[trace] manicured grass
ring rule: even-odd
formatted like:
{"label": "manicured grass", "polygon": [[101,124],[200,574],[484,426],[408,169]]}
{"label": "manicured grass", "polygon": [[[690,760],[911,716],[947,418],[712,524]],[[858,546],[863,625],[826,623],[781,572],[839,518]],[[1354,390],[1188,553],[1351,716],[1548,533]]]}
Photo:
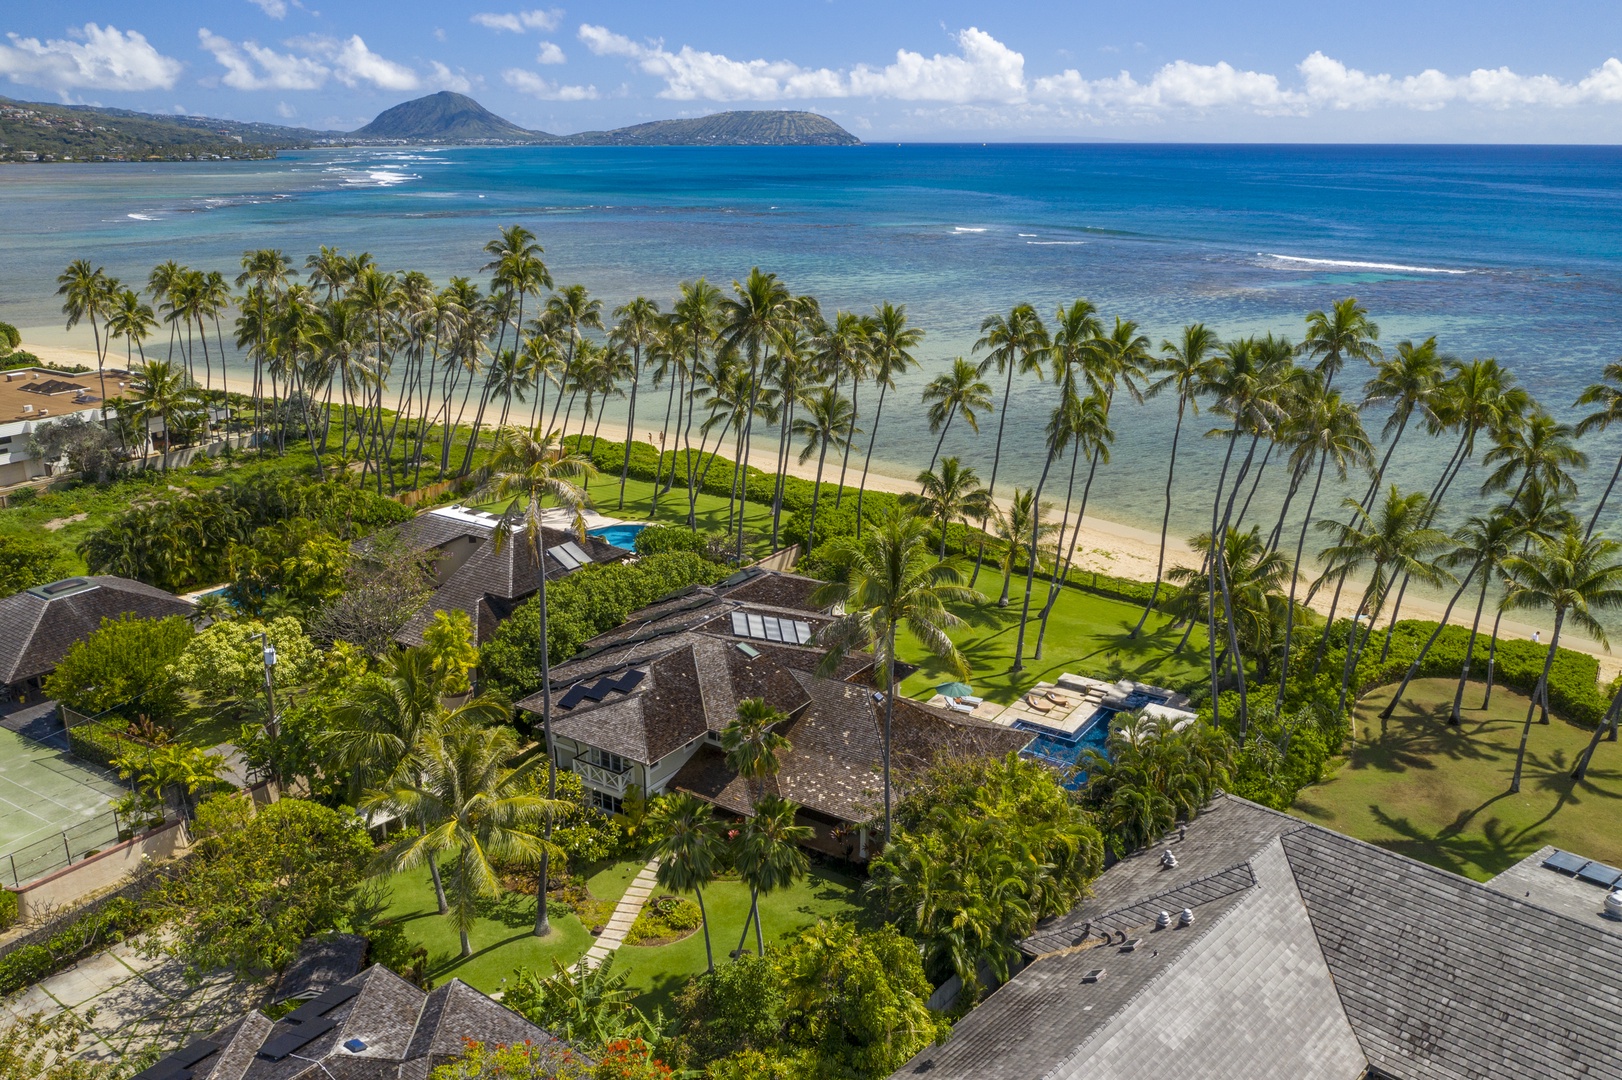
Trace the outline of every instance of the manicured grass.
{"label": "manicured grass", "polygon": [[1487,879],[1547,843],[1616,865],[1622,858],[1622,745],[1601,741],[1584,782],[1574,782],[1569,774],[1592,733],[1558,720],[1532,726],[1520,794],[1508,793],[1528,698],[1495,687],[1490,709],[1481,710],[1482,684],[1467,686],[1461,727],[1447,726],[1455,681],[1418,679],[1388,722],[1377,717],[1396,687],[1389,687],[1369,693],[1356,709],[1352,748],[1331,777],[1301,791],[1291,812],[1358,838],[1481,881]]}
{"label": "manicured grass", "polygon": [[[384,917],[398,922],[412,943],[428,949],[427,976],[436,984],[454,976],[487,993],[497,990],[519,965],[550,974],[552,958],[569,966],[588,951],[593,938],[575,915],[552,915],[552,931],[546,938],[534,938],[535,898],[513,893],[483,904],[470,933],[473,955],[465,960],[460,955],[460,942],[454,915],[439,916],[428,869],[424,867],[390,876],[392,901]],[[448,884],[452,860],[445,860],[442,872]]]}
{"label": "manicured grass", "polygon": [[[768,945],[792,935],[821,919],[864,917],[868,913],[857,879],[814,866],[806,877],[789,888],[761,898],[763,938]],[[700,930],[679,941],[660,946],[622,946],[614,956],[614,971],[628,975],[628,985],[638,993],[637,1004],[648,1012],[657,1007],[670,1011],[670,1001],[690,977],[705,971],[704,933]],[[737,945],[749,907],[749,890],[736,879],[717,881],[704,891],[714,957],[719,964]],[[747,948],[754,949],[755,935],[751,924]]]}
{"label": "manicured grass", "polygon": [[[977,587],[991,598],[982,606],[955,609],[965,624],[949,634],[969,662],[974,693],[993,701],[1008,704],[1040,680],[1051,682],[1063,672],[1113,680],[1126,677],[1151,684],[1177,688],[1203,677],[1204,628],[1198,626],[1181,652],[1175,651],[1183,632],[1169,630],[1170,618],[1152,612],[1142,634],[1133,639],[1130,635],[1143,610],[1140,606],[1065,587],[1052,612],[1041,660],[1032,658],[1040,623],[1037,617],[1046,595],[1046,584],[1039,584],[1033,597],[1031,619],[1026,628],[1023,671],[1010,673],[1019,629],[1019,601],[1017,596],[1007,609],[995,606],[1002,580],[993,572],[982,572]],[[898,652],[902,660],[923,666],[901,684],[904,695],[925,699],[933,695],[935,685],[955,678],[910,635],[903,633]]]}

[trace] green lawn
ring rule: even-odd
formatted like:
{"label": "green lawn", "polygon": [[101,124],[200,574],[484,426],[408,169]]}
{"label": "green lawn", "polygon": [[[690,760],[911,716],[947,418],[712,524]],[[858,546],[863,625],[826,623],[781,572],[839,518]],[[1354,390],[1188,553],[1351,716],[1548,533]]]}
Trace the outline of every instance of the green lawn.
{"label": "green lawn", "polygon": [[1508,793],[1528,698],[1496,687],[1490,710],[1481,711],[1482,685],[1467,686],[1462,726],[1453,729],[1446,724],[1455,681],[1417,679],[1389,722],[1377,717],[1395,688],[1385,687],[1366,696],[1356,711],[1353,747],[1330,778],[1301,791],[1291,812],[1341,832],[1482,881],[1548,843],[1615,864],[1622,861],[1622,745],[1601,741],[1585,781],[1577,784],[1568,776],[1591,733],[1555,719],[1532,727],[1520,794]]}
{"label": "green lawn", "polygon": [[[763,935],[769,945],[823,919],[863,916],[866,911],[857,880],[829,870],[813,867],[809,875],[793,886],[761,899]],[[648,1012],[657,1006],[669,1011],[671,998],[689,978],[706,970],[703,931],[663,946],[623,946],[615,953],[614,970],[628,975],[629,984],[639,995],[637,1003]],[[749,905],[749,890],[735,879],[714,882],[704,893],[715,959],[720,962],[737,946]],[[754,948],[754,931],[750,927],[748,948]]]}
{"label": "green lawn", "polygon": [[[1142,634],[1134,639],[1129,636],[1143,610],[1140,606],[1065,587],[1052,612],[1041,660],[1032,656],[1040,624],[1037,618],[1047,587],[1039,585],[1033,597],[1031,620],[1026,629],[1025,669],[1016,676],[1010,672],[1018,633],[1019,608],[1017,599],[1005,610],[995,606],[1002,579],[993,572],[983,572],[977,587],[993,599],[981,607],[956,609],[966,623],[949,634],[971,665],[970,682],[978,695],[999,703],[1010,703],[1037,681],[1052,681],[1063,672],[1113,680],[1124,677],[1173,688],[1201,679],[1206,670],[1204,663],[1205,632],[1198,626],[1181,653],[1174,651],[1183,633],[1170,631],[1168,617],[1153,612]],[[899,649],[900,658],[923,668],[902,683],[903,694],[928,699],[936,685],[954,678],[909,635],[903,634]]]}
{"label": "green lawn", "polygon": [[[481,990],[492,993],[519,965],[550,973],[552,958],[571,965],[588,950],[593,938],[575,915],[552,916],[552,932],[545,938],[533,937],[535,902],[532,896],[506,893],[500,901],[488,901],[481,908],[470,935],[474,955],[461,959],[459,937],[454,915],[438,915],[429,871],[424,867],[390,876],[392,900],[383,917],[398,921],[412,944],[426,947],[428,954],[427,976],[436,984],[454,976]],[[448,881],[451,860],[446,860],[444,873]]]}

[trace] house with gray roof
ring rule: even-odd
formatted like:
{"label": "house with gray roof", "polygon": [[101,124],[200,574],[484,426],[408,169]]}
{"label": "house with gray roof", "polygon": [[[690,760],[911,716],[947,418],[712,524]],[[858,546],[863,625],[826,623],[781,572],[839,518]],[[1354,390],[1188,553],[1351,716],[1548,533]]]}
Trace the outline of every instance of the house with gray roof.
{"label": "house with gray roof", "polygon": [[1090,896],[1067,915],[1044,922],[1019,946],[1028,964],[959,1022],[946,1042],[920,1052],[892,1080],[1034,1080],[1244,1077],[1259,1080],[1462,1080],[1573,1077],[1622,1078],[1622,924],[1604,917],[1606,887],[1584,882],[1543,852],[1489,882],[1479,883],[1226,794],[1204,813],[1153,848],[1120,861],[1100,875]]}
{"label": "house with gray roof", "polygon": [[[615,811],[631,786],[650,794],[685,790],[739,817],[754,812],[747,784],[726,764],[720,738],[744,699],[761,698],[788,718],[777,729],[791,744],[779,757],[780,772],[764,782],[768,792],[799,803],[802,823],[813,827],[815,848],[848,858],[866,858],[864,824],[873,817],[881,796],[883,698],[870,685],[871,657],[849,656],[830,673],[820,670],[826,652],[815,644],[816,632],[832,620],[830,613],[807,606],[818,581],[753,568],[712,587],[691,588],[634,613],[620,626],[590,641],[576,656],[552,669],[551,721],[558,767],[576,772],[598,806]],[[905,775],[931,764],[941,753],[1002,755],[1025,747],[1031,735],[905,699],[897,699],[891,760],[898,790],[905,790]],[[518,703],[538,724],[544,699],[537,693]]]}
{"label": "house with gray roof", "polygon": [[469,1039],[490,1045],[528,1042],[544,1050],[585,1060],[549,1033],[455,978],[427,993],[377,964],[308,1000],[278,1021],[256,1010],[206,1038],[192,1042],[135,1076],[134,1080],[425,1080],[432,1070],[461,1056]]}
{"label": "house with gray roof", "polygon": [[[500,545],[495,542],[501,515],[457,505],[429,510],[379,535],[357,541],[353,548],[362,558],[382,543],[395,542],[424,557],[434,578],[435,592],[395,636],[400,645],[421,645],[423,632],[437,611],[463,610],[471,617],[477,644],[485,643],[520,604],[538,591],[540,578],[533,549],[523,528],[519,527]],[[585,565],[618,562],[633,554],[592,535],[580,538],[570,531],[545,527],[545,577],[548,582],[560,579]]]}
{"label": "house with gray roof", "polygon": [[159,618],[173,615],[190,616],[194,605],[162,590],[131,579],[107,575],[70,578],[18,592],[0,600],[0,699],[12,701],[35,700],[43,695],[42,683],[72,646],[99,628],[105,619],[131,615],[142,618]]}

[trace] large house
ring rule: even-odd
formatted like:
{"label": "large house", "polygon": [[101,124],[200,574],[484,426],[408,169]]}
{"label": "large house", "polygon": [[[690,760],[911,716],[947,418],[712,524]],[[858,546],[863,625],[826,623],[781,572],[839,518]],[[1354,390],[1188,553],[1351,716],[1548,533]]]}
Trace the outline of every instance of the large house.
{"label": "large house", "polygon": [[[83,414],[100,421],[110,413],[102,407],[96,375],[75,375],[43,368],[25,368],[0,373],[0,488],[51,475],[58,463],[43,461],[33,456],[28,449],[29,437],[39,425],[68,415]],[[128,379],[126,373],[110,370],[108,377]]]}
{"label": "large house", "polygon": [[[790,742],[765,790],[796,802],[816,835],[813,847],[856,860],[867,856],[864,826],[880,809],[883,697],[871,685],[871,657],[850,657],[826,675],[820,671],[825,653],[813,643],[816,631],[832,619],[809,600],[820,581],[751,567],[713,587],[696,587],[635,613],[621,626],[594,639],[576,656],[552,670],[551,726],[559,768],[575,771],[598,806],[617,811],[632,786],[648,794],[682,789],[740,816],[752,813],[753,798],[744,780],[726,765],[720,737],[745,698],[760,698],[789,717],[778,729]],[[933,762],[941,753],[1003,754],[1020,750],[1032,736],[898,697],[892,739],[892,771],[903,790],[906,774]],[[538,693],[518,704],[538,722],[543,699]]]}
{"label": "large house", "polygon": [[425,1080],[432,1070],[461,1056],[470,1040],[492,1045],[528,1043],[562,1052],[567,1048],[549,1033],[455,978],[427,993],[377,964],[303,1002],[296,1010],[276,1021],[257,1010],[206,1038],[193,1041],[135,1076],[140,1080]]}
{"label": "large house", "polygon": [[[396,636],[396,641],[407,646],[421,645],[423,632],[437,611],[463,610],[471,617],[477,643],[483,644],[523,601],[538,592],[540,580],[530,542],[522,527],[514,530],[502,545],[495,542],[501,515],[457,505],[429,510],[385,533],[356,542],[356,550],[363,555],[385,542],[398,543],[426,558],[434,577],[435,592]],[[632,553],[589,534],[582,540],[570,531],[545,527],[546,578],[550,583],[588,564],[605,564],[625,559]]]}
{"label": "large house", "polygon": [[194,605],[171,594],[138,581],[109,575],[70,578],[25,590],[0,599],[0,700],[19,701],[37,699],[43,695],[42,683],[74,644],[99,628],[103,620],[129,614],[144,618],[191,615]]}
{"label": "large house", "polygon": [[1029,964],[958,1023],[948,1041],[920,1052],[892,1080],[1035,1080],[1247,1077],[1253,1080],[1478,1080],[1484,1078],[1622,1077],[1622,924],[1605,914],[1622,903],[1609,895],[1622,871],[1547,848],[1484,885],[1232,796],[1219,796],[1212,807],[1157,846],[1113,865],[1094,884],[1093,895],[1067,915],[1047,922],[1019,945]]}

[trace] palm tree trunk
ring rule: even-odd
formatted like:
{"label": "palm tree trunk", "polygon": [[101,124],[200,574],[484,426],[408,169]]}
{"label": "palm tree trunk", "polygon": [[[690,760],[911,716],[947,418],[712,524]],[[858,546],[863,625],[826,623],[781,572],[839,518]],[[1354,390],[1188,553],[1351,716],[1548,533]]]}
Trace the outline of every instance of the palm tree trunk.
{"label": "palm tree trunk", "polygon": [[1622,690],[1618,690],[1618,694],[1614,696],[1605,716],[1598,722],[1590,741],[1581,755],[1571,775],[1573,779],[1580,782],[1585,780],[1588,767],[1598,744],[1608,728],[1614,728],[1619,711],[1622,711]]}
{"label": "palm tree trunk", "polygon": [[1050,590],[1039,616],[1039,630],[1033,654],[1033,659],[1041,659],[1049,617],[1063,588],[1068,582],[1068,576],[1079,534],[1098,461],[1099,447],[1095,446],[1091,455],[1091,463],[1083,497],[1069,547],[1063,543],[1079,458],[1080,439],[1076,439],[1074,447],[1064,513],[1061,518],[1058,546],[1055,551],[1055,562],[1050,581]]}
{"label": "palm tree trunk", "polygon": [[1169,520],[1172,508],[1172,496],[1177,448],[1186,405],[1186,395],[1180,395],[1177,420],[1169,455],[1167,479],[1165,489],[1165,501],[1156,576],[1150,597],[1138,622],[1128,636],[1135,639],[1142,631],[1149,614],[1154,608],[1163,579],[1165,556],[1169,531]]}
{"label": "palm tree trunk", "polygon": [[[1439,623],[1410,665],[1401,684],[1392,699],[1380,714],[1381,719],[1389,719],[1397,705],[1427,654],[1448,624],[1453,608],[1468,587],[1469,583],[1481,566],[1479,561],[1473,565],[1448,604]],[[1387,631],[1388,644],[1391,631]]]}
{"label": "palm tree trunk", "polygon": [[[1279,702],[1283,702],[1288,678],[1288,666],[1293,634],[1295,599],[1306,536],[1318,496],[1328,459],[1328,452],[1321,452],[1314,488],[1301,527],[1291,575],[1291,583],[1286,612],[1286,629],[1283,648],[1279,688]],[[1325,634],[1329,631],[1326,625]]]}
{"label": "palm tree trunk", "polygon": [[1466,683],[1470,674],[1473,658],[1473,651],[1491,577],[1490,573],[1483,576],[1478,602],[1467,643],[1467,647],[1448,722],[1450,726],[1458,726],[1461,722],[1461,705]]}
{"label": "palm tree trunk", "polygon": [[734,954],[741,954],[747,940],[751,922],[757,916],[757,910],[755,904],[757,893],[756,887],[751,886],[751,903],[746,916]]}
{"label": "palm tree trunk", "polygon": [[1558,608],[1548,650],[1539,680],[1534,689],[1525,720],[1518,750],[1515,768],[1510,787],[1511,793],[1518,793],[1520,789],[1525,755],[1534,713],[1538,711],[1540,697],[1545,699],[1542,706],[1543,722],[1547,724],[1546,688],[1565,614],[1565,608]]}
{"label": "palm tree trunk", "polygon": [[1272,453],[1279,443],[1270,438],[1268,447],[1252,481],[1252,485],[1243,504],[1233,522],[1233,527],[1237,529],[1245,518],[1264,474]]}
{"label": "palm tree trunk", "polygon": [[[988,501],[994,504],[996,483],[1000,462],[1000,454],[1009,402],[1014,365],[1010,357],[1005,380],[1005,393],[1000,411],[997,438],[995,445],[993,467],[987,490]],[[984,531],[987,519],[982,518],[980,525],[982,535],[977,550],[975,566],[969,586],[972,590],[976,582],[981,568],[985,546]]]}
{"label": "palm tree trunk", "polygon": [[[854,443],[854,438],[850,438],[845,445],[843,453],[835,505],[836,510],[841,507],[850,453]],[[857,431],[859,412],[858,399],[861,382],[860,378],[853,378],[852,395],[851,401],[852,405],[851,430],[853,434]]]}
{"label": "palm tree trunk", "polygon": [[[1362,650],[1373,630],[1378,614],[1379,603],[1376,599],[1384,570],[1376,565],[1370,584],[1366,589],[1354,615],[1351,635],[1348,641],[1337,707],[1337,716],[1345,712],[1348,688],[1355,674]],[[1369,629],[1367,633],[1360,635],[1360,625],[1356,616],[1365,609],[1369,608]]]}
{"label": "palm tree trunk", "polygon": [[950,409],[943,425],[927,471],[932,472],[941,450],[957,408],[955,403]]}
{"label": "palm tree trunk", "polygon": [[758,889],[752,890],[751,915],[754,925],[757,944],[757,956],[764,956],[764,943],[758,904]]}
{"label": "palm tree trunk", "polygon": [[895,679],[895,657],[897,629],[892,618],[887,633],[885,711],[882,745],[882,756],[884,799],[884,845],[889,846],[892,836],[891,740],[895,697],[898,692]]}
{"label": "palm tree trunk", "polygon": [[772,511],[772,531],[771,546],[773,551],[777,550],[787,462],[789,427],[792,411],[791,403],[786,400],[780,404],[780,439],[776,464],[776,478],[774,488]]}
{"label": "palm tree trunk", "polygon": [[[540,513],[537,504],[534,516],[537,526],[536,546],[537,554],[539,637],[543,734],[548,763],[548,798],[555,800],[557,784],[557,764],[551,724],[550,671],[547,618],[548,614],[545,563],[546,549],[544,531],[538,528]],[[544,835],[547,845],[543,850],[539,868],[536,917],[534,936],[540,937],[549,934],[547,894],[549,873],[549,851],[553,827],[553,814],[549,807],[545,816]]]}
{"label": "palm tree trunk", "polygon": [[[674,411],[678,381],[672,379],[667,399],[667,408],[661,432],[661,437],[656,456],[656,465],[651,500],[650,517],[657,519],[658,500],[665,487],[663,480],[663,460],[666,448],[672,444],[669,437],[671,418]],[[676,448],[672,447],[671,476],[670,484],[674,484]],[[621,505],[623,506],[623,484]],[[680,419],[678,414],[677,419],[679,428]]]}
{"label": "palm tree trunk", "polygon": [[818,466],[814,488],[807,533],[805,554],[809,554],[815,545],[815,527],[828,440],[823,438],[818,460]]}
{"label": "palm tree trunk", "polygon": [[707,913],[701,888],[695,888],[695,895],[701,911],[701,923],[704,935],[707,971],[713,973],[715,969]]}
{"label": "palm tree trunk", "polygon": [[1009,674],[1014,674],[1023,670],[1023,650],[1033,588],[1039,538],[1040,516],[1039,510],[1041,495],[1053,461],[1052,449],[1045,456],[1045,464],[1033,497],[1033,516],[1023,603],[1016,643],[1016,651]]}
{"label": "palm tree trunk", "polygon": [[1215,623],[1216,597],[1216,559],[1218,555],[1218,516],[1222,493],[1239,433],[1239,421],[1236,417],[1214,495],[1208,550],[1205,554],[1207,584],[1207,622],[1213,726],[1220,726],[1220,688],[1217,658],[1217,639]]}
{"label": "palm tree trunk", "polygon": [[888,381],[880,382],[880,394],[873,425],[865,455],[862,476],[859,484],[855,523],[856,535],[860,537],[863,526],[862,509],[866,483],[873,450],[880,428],[883,407],[887,391]]}
{"label": "palm tree trunk", "polygon": [[1496,643],[1504,609],[1500,607],[1496,615],[1489,641],[1489,651],[1484,699],[1481,707],[1484,711],[1489,707],[1492,691],[1494,686]]}
{"label": "palm tree trunk", "polygon": [[469,933],[471,897],[470,893],[472,887],[467,874],[467,851],[465,845],[459,852],[458,886],[459,890],[458,905],[458,925],[462,958],[472,956]]}
{"label": "palm tree trunk", "polygon": [[[1619,456],[1617,464],[1603,493],[1590,518],[1585,533],[1585,539],[1593,536],[1598,520],[1622,473],[1622,456]],[[1586,768],[1586,758],[1583,767]]]}
{"label": "palm tree trunk", "polygon": [[751,362],[751,389],[747,415],[744,420],[737,470],[739,486],[739,497],[735,557],[742,560],[745,510],[747,502],[747,481],[748,463],[751,447],[753,421],[757,410],[762,378],[762,369],[769,356],[757,356]]}
{"label": "palm tree trunk", "polygon": [[634,351],[633,375],[628,406],[628,413],[618,503],[618,509],[624,509],[625,491],[635,427],[635,414],[641,366],[640,344],[636,344]]}

